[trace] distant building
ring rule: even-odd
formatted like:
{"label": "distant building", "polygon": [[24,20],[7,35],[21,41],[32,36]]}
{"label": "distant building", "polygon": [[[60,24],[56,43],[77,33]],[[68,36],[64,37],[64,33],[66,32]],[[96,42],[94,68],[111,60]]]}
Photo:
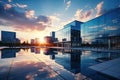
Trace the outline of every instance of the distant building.
{"label": "distant building", "polygon": [[16,33],[14,32],[5,31],[1,31],[1,39],[2,43],[20,43],[20,41],[17,37],[16,39]]}
{"label": "distant building", "polygon": [[34,38],[36,39],[31,39],[31,43],[32,45],[36,45],[40,44],[40,42],[39,38]]}
{"label": "distant building", "polygon": [[53,41],[53,40],[51,36],[45,36],[44,38],[45,42],[49,44],[54,42]]}
{"label": "distant building", "polygon": [[50,34],[51,37],[54,38],[55,38],[55,32],[53,30]]}
{"label": "distant building", "polygon": [[34,45],[35,44],[35,40],[33,39],[31,39],[31,44]]}
{"label": "distant building", "polygon": [[50,35],[52,38],[53,43],[57,41],[57,38],[55,36],[55,32],[53,30],[50,34]]}
{"label": "distant building", "polygon": [[16,38],[16,43],[20,43],[20,39]]}
{"label": "distant building", "polygon": [[39,38],[35,38],[35,44],[40,44],[40,39]]}
{"label": "distant building", "polygon": [[61,47],[79,47],[81,44],[81,32],[80,34],[81,26],[82,22],[76,21],[76,20],[64,26],[64,28],[60,30],[55,32],[56,34],[56,36],[58,40],[57,45]]}

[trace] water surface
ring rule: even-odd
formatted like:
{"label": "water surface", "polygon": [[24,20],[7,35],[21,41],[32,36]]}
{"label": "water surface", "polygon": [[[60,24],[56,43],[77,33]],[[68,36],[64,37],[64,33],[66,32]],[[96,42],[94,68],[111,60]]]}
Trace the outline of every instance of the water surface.
{"label": "water surface", "polygon": [[0,52],[1,59],[0,60],[0,80],[23,80],[27,79],[44,80],[50,80],[61,79],[54,71],[49,68],[49,66],[46,66],[47,64],[48,63],[52,65],[55,63],[61,66],[65,69],[69,71],[75,75],[76,76],[81,73],[89,78],[93,79],[94,80],[110,80],[115,79],[111,77],[106,75],[102,74],[90,69],[89,67],[100,63],[106,61],[120,57],[120,53],[99,52],[91,51],[72,50],[68,49],[60,49],[44,48],[40,48],[30,47],[32,48],[22,49],[16,48],[12,49],[8,48],[6,49],[2,49]]}

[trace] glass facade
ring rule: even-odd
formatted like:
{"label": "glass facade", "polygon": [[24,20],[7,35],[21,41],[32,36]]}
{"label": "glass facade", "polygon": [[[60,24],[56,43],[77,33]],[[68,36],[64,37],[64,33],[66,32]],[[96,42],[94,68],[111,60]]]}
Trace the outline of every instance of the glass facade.
{"label": "glass facade", "polygon": [[81,25],[81,30],[82,44],[86,46],[94,47],[107,48],[116,49],[120,49],[120,8],[116,8],[116,9],[110,11],[105,14],[104,14],[101,16],[86,22],[85,23]]}
{"label": "glass facade", "polygon": [[1,39],[3,43],[15,43],[16,41],[16,33],[14,32],[5,31],[1,31]]}
{"label": "glass facade", "polygon": [[80,46],[81,42],[80,31],[80,27],[82,23],[83,22],[76,21],[76,20],[64,26],[64,28],[58,31],[56,31],[56,36],[58,40],[58,46],[63,47],[76,47]]}

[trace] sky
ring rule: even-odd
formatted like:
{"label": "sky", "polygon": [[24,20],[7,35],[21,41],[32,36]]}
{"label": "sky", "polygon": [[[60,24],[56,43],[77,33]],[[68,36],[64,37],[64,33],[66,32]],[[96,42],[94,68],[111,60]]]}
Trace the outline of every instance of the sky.
{"label": "sky", "polygon": [[11,31],[16,32],[17,36],[21,41],[25,41],[36,38],[40,38],[42,42],[44,36],[49,36],[51,31],[56,31],[64,27],[64,25],[68,24],[68,23],[73,21],[76,20],[83,22],[85,22],[94,18],[98,17],[103,14],[107,12],[112,9],[114,9],[118,7],[120,7],[120,0],[0,0],[0,31]]}

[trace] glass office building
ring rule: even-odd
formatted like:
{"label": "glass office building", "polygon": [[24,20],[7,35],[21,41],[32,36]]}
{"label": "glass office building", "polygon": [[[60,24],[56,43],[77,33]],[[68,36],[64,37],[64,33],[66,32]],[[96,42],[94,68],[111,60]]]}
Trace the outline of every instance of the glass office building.
{"label": "glass office building", "polygon": [[86,46],[93,47],[107,48],[110,49],[108,48],[113,49],[120,49],[120,8],[116,8],[116,9],[110,11],[106,13],[101,16],[86,22],[85,23],[81,25],[81,30],[82,44]]}
{"label": "glass office building", "polygon": [[55,32],[56,33],[56,37],[58,41],[57,44],[58,46],[63,47],[79,47],[81,44],[81,39],[80,35],[81,37],[80,33],[80,29],[82,22],[76,21],[76,20],[64,26],[64,28],[60,30]]}
{"label": "glass office building", "polygon": [[20,41],[17,37],[16,39],[16,33],[14,32],[5,31],[1,31],[1,37],[2,43],[20,43]]}

